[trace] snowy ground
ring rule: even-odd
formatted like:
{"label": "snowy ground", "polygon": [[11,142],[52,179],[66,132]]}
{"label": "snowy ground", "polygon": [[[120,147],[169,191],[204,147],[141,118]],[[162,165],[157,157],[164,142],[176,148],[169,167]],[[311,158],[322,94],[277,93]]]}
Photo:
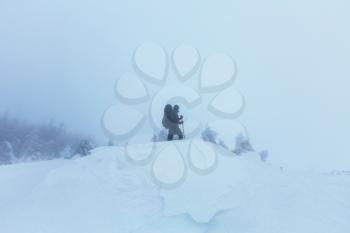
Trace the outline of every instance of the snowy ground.
{"label": "snowy ground", "polygon": [[[7,233],[141,233],[248,233],[350,233],[350,176],[346,174],[308,173],[286,171],[261,162],[256,154],[249,154],[243,157],[239,157],[213,146],[218,157],[210,172],[201,174],[192,167],[188,158],[184,158],[185,166],[181,167],[185,172],[182,183],[172,189],[160,188],[152,175],[152,167],[157,159],[150,160],[142,165],[136,164],[125,158],[124,148],[107,147],[94,150],[92,156],[71,160],[60,160],[13,165],[0,167],[0,233]],[[173,145],[181,152],[186,150],[190,142],[185,141],[173,143],[157,143],[157,153]],[[149,151],[150,145],[146,144],[129,147],[129,152]],[[166,170],[176,171],[180,166],[175,166]]]}

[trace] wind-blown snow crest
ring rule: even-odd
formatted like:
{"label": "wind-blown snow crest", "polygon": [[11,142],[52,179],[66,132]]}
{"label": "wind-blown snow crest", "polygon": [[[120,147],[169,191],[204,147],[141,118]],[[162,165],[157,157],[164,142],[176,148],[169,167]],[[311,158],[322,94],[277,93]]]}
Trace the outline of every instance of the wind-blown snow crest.
{"label": "wind-blown snow crest", "polygon": [[[189,157],[184,158],[187,171],[182,185],[170,189],[159,186],[152,176],[152,162],[144,164],[134,164],[127,159],[124,147],[106,147],[95,149],[91,156],[72,160],[61,160],[4,166],[0,167],[0,232],[9,233],[25,232],[30,233],[94,233],[99,232],[110,233],[188,233],[222,233],[227,232],[262,233],[324,233],[350,233],[350,175],[335,175],[285,171],[260,161],[259,156],[253,153],[242,156],[235,156],[229,152],[214,146],[217,157],[216,165],[207,173],[197,173],[192,170]],[[186,141],[178,141],[173,143],[180,152],[185,150],[190,142]],[[167,146],[169,142],[157,143],[157,150],[161,150]],[[148,144],[134,146],[139,151],[141,147],[149,148]],[[132,152],[133,146],[128,146],[127,150]]]}

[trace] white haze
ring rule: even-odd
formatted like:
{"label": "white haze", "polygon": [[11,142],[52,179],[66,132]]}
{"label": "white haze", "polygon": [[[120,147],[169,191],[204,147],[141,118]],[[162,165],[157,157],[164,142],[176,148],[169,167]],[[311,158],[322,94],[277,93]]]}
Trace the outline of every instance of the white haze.
{"label": "white haze", "polygon": [[122,74],[132,69],[131,56],[134,48],[143,42],[150,41],[160,43],[170,50],[183,42],[197,47],[203,56],[218,51],[228,52],[238,61],[239,73],[236,85],[246,97],[247,108],[241,119],[249,130],[253,143],[260,149],[269,148],[272,163],[296,169],[350,169],[350,156],[348,152],[348,141],[350,137],[349,79],[350,75],[350,32],[348,28],[350,3],[344,0],[326,1],[322,0],[256,1],[233,1],[229,0],[213,1],[163,1],[159,0],[141,1],[132,0],[128,1],[90,1],[44,0],[22,1],[0,1],[0,112],[6,111],[32,121],[42,121],[52,118],[63,121],[68,129],[94,135],[102,142],[106,142],[100,127],[100,118],[104,110],[116,101],[113,92],[114,81]]}

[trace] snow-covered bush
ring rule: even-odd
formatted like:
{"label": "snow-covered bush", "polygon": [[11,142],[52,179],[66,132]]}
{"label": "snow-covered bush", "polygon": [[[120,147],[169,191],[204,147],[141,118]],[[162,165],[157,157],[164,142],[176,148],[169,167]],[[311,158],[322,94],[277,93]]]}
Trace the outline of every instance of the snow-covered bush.
{"label": "snow-covered bush", "polygon": [[9,142],[5,141],[1,141],[3,142],[0,142],[0,164],[10,164],[13,160],[13,151],[12,146]]}
{"label": "snow-covered bush", "polygon": [[51,121],[45,124],[32,124],[7,115],[2,115],[0,118],[0,164],[17,163],[15,162],[38,160],[46,160],[63,157],[69,157],[79,148],[82,137],[78,135],[66,132],[62,124],[58,125]]}
{"label": "snow-covered bush", "polygon": [[250,142],[249,138],[244,137],[242,134],[239,134],[236,138],[235,150],[234,148],[233,152],[238,155],[242,155],[244,153],[250,152],[254,151],[254,150]]}
{"label": "snow-covered bush", "polygon": [[216,144],[218,144],[217,141],[217,132],[213,130],[207,125],[203,132],[202,131],[201,136],[202,140]]}
{"label": "snow-covered bush", "polygon": [[264,150],[259,153],[259,154],[261,161],[265,162],[268,158],[269,154],[267,150]]}
{"label": "snow-covered bush", "polygon": [[115,142],[113,140],[109,140],[107,144],[107,146],[111,147],[115,146]]}
{"label": "snow-covered bush", "polygon": [[93,148],[92,143],[88,140],[82,140],[79,145],[77,149],[76,154],[78,154],[82,156],[86,156],[90,154],[90,153]]}
{"label": "snow-covered bush", "polygon": [[230,149],[228,147],[223,140],[219,140],[218,145],[219,145],[226,149]]}

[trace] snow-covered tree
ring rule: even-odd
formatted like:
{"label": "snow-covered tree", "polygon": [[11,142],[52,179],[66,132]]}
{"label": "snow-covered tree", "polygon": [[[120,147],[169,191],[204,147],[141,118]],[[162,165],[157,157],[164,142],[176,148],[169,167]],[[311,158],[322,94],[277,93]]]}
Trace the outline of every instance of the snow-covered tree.
{"label": "snow-covered tree", "polygon": [[76,153],[82,156],[86,156],[90,154],[90,153],[93,148],[92,143],[88,140],[82,140],[79,145],[77,149]]}
{"label": "snow-covered tree", "polygon": [[[0,157],[1,163],[15,162],[37,160],[43,160],[66,157],[68,153],[73,154],[80,145],[81,140],[81,136],[67,132],[62,124],[58,125],[51,121],[46,124],[33,124],[17,119],[7,114],[0,116]],[[8,158],[10,153],[11,159],[9,160]]]}
{"label": "snow-covered tree", "polygon": [[264,150],[259,153],[259,154],[261,161],[265,162],[268,158],[269,154],[267,150]]}
{"label": "snow-covered tree", "polygon": [[109,140],[107,144],[107,145],[111,147],[114,146],[115,146],[115,144],[113,140]]}
{"label": "snow-covered tree", "polygon": [[13,153],[12,145],[8,142],[6,141],[2,141],[4,142],[0,142],[0,164],[10,164],[14,158]]}
{"label": "snow-covered tree", "polygon": [[218,146],[219,145],[226,149],[230,149],[228,147],[223,140],[219,140]]}
{"label": "snow-covered tree", "polygon": [[213,130],[207,125],[205,129],[201,134],[201,136],[202,140],[216,144],[217,144],[217,132]]}
{"label": "snow-covered tree", "polygon": [[250,152],[254,151],[254,150],[250,142],[249,138],[244,137],[242,134],[238,134],[236,138],[235,150],[234,148],[233,152],[238,155],[242,155],[244,153]]}

